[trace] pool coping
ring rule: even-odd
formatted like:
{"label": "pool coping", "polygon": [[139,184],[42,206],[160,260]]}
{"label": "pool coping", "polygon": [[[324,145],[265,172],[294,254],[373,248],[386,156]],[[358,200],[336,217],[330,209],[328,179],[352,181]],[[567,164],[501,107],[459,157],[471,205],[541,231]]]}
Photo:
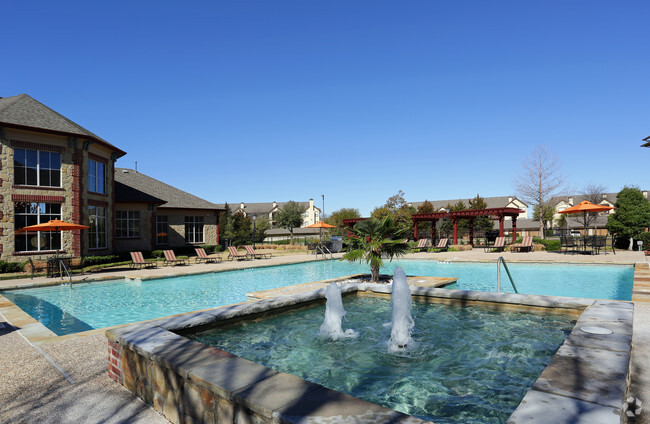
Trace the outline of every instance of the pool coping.
{"label": "pool coping", "polygon": [[[27,340],[35,345],[45,343],[58,342],[72,338],[104,333],[106,330],[149,321],[147,320],[95,329],[82,332],[59,336],[1,294],[5,290],[26,289],[66,284],[58,281],[52,284],[44,284],[27,287],[20,287],[0,290],[0,314],[4,315],[8,322],[18,329]],[[650,303],[650,274],[647,263],[622,263],[612,264],[580,263],[570,262],[566,264],[585,265],[607,265],[634,266],[632,302],[645,302]],[[240,269],[218,270],[181,275],[198,275],[239,270],[249,268],[245,267]],[[80,281],[73,283],[78,284],[93,282],[103,282],[109,280],[120,280],[115,278],[105,278],[100,280]],[[336,280],[347,277],[340,277],[327,280],[305,283],[301,283],[306,286]],[[262,264],[258,267],[278,266],[298,264],[303,262],[293,262],[285,264]],[[180,275],[169,275],[164,277],[157,276],[141,279],[144,281],[154,279],[176,277]],[[451,261],[455,262],[478,263],[486,262],[490,263],[493,261]],[[169,317],[194,313],[198,310],[169,316]],[[434,259],[407,258],[407,260],[436,260]],[[549,262],[525,262],[520,263],[530,263],[549,264]],[[254,299],[234,304],[236,305],[254,300]]]}
{"label": "pool coping", "polygon": [[[202,328],[221,322],[266,314],[278,308],[289,308],[315,302],[323,302],[324,288],[285,296],[275,297],[140,323],[108,330],[110,360],[109,375],[146,401],[174,422],[186,419],[204,420],[208,417],[238,414],[263,422],[309,422],[344,415],[354,421],[362,416],[374,422],[420,422],[424,421],[322,387],[287,374],[279,373],[215,348],[208,348],[177,333],[192,328]],[[412,296],[436,303],[478,304],[493,308],[511,308],[580,314],[572,331],[508,420],[509,423],[550,422],[565,423],[576,422],[577,418],[600,422],[620,422],[623,404],[627,394],[632,336],[633,304],[629,302],[547,296],[412,287]],[[346,294],[390,295],[390,287],[386,285],[359,284],[354,286],[341,286]],[[602,327],[613,331],[613,335],[593,335],[580,330],[588,326]],[[226,372],[235,369],[242,372],[242,377]],[[307,402],[312,409],[308,412],[299,406]],[[225,381],[222,372],[238,382]],[[296,389],[299,393],[300,403],[295,400]],[[166,389],[165,384],[173,386],[173,390]],[[186,393],[202,393],[193,397]]]}

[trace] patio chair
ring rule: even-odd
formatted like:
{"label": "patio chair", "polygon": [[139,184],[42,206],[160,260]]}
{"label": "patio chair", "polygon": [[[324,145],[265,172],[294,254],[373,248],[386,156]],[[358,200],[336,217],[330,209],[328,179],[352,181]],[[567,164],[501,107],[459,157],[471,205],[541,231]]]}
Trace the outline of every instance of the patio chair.
{"label": "patio chair", "polygon": [[572,254],[575,254],[578,248],[579,247],[577,242],[576,237],[563,235],[564,236],[560,236],[561,247],[560,251],[563,253],[568,253],[570,250]]}
{"label": "patio chair", "polygon": [[606,245],[606,236],[594,236],[594,238],[592,244],[592,254],[600,254],[600,250],[603,249],[605,253],[606,254],[607,254]]}
{"label": "patio chair", "polygon": [[513,245],[510,247],[511,252],[528,252],[532,251],[532,247],[533,237],[531,236],[524,236],[521,243]]}
{"label": "patio chair", "polygon": [[430,250],[437,252],[448,251],[449,245],[449,239],[447,238],[444,238],[440,239],[437,245]]}
{"label": "patio chair", "polygon": [[489,246],[486,247],[485,252],[503,252],[505,248],[505,237],[497,237],[493,245]]}
{"label": "patio chair", "polygon": [[253,247],[252,245],[246,245],[243,247],[247,250],[247,255],[255,259],[261,259],[259,258],[265,259],[269,259],[272,257],[271,253],[257,253]]}
{"label": "patio chair", "polygon": [[424,239],[419,239],[417,246],[411,248],[411,252],[418,252],[427,251],[428,249],[429,239],[427,238],[422,238]]}
{"label": "patio chair", "polygon": [[205,248],[195,248],[196,253],[197,255],[195,261],[197,263],[202,263],[200,262],[209,263],[218,263],[222,262],[222,258],[219,256],[208,256],[204,249]]}
{"label": "patio chair", "polygon": [[227,258],[227,260],[232,261],[233,259],[242,260],[247,260],[251,259],[247,253],[243,255],[239,254],[236,247],[232,246],[228,247],[229,254]]}
{"label": "patio chair", "polygon": [[177,265],[189,265],[189,259],[177,259],[173,250],[163,250],[163,251],[165,258],[163,264],[164,265],[170,265],[174,266]]}
{"label": "patio chair", "polygon": [[128,266],[133,269],[150,268],[157,267],[157,262],[153,261],[145,261],[141,252],[135,252],[130,252],[132,263]]}

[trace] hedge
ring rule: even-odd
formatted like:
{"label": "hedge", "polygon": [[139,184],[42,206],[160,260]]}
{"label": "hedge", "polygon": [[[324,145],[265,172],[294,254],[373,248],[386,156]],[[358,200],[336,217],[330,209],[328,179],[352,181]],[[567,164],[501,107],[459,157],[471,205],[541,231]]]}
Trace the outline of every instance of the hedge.
{"label": "hedge", "polygon": [[24,266],[25,264],[21,262],[10,262],[0,261],[0,273],[10,273],[23,272],[24,270]]}

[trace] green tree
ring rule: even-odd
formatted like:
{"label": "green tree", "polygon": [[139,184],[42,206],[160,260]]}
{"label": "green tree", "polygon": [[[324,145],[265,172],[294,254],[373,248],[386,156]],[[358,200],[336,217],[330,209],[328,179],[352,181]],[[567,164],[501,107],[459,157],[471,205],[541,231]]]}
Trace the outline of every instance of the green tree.
{"label": "green tree", "polygon": [[383,206],[376,208],[371,214],[371,218],[382,219],[387,216],[390,216],[393,220],[398,229],[405,231],[403,234],[405,238],[413,238],[413,224],[411,216],[417,210],[413,207],[408,205],[408,204],[404,198],[405,193],[400,189],[398,193],[390,197]]}
{"label": "green tree", "polygon": [[303,214],[307,209],[294,201],[286,202],[283,207],[278,210],[277,215],[277,221],[276,225],[281,228],[287,228],[290,232],[290,243],[293,244],[293,232],[294,228],[300,228],[303,222]]}
{"label": "green tree", "polygon": [[252,218],[245,216],[243,212],[239,211],[233,215],[232,225],[233,229],[233,235],[231,241],[231,245],[238,245],[249,244],[252,236]]}
{"label": "green tree", "polygon": [[610,233],[615,234],[619,237],[627,238],[631,241],[628,249],[633,249],[633,238],[639,239],[644,232],[646,228],[650,226],[650,202],[644,197],[642,192],[636,187],[630,187],[626,186],[617,194],[616,208],[616,212],[608,216],[607,228]]}
{"label": "green tree", "polygon": [[225,211],[222,212],[219,218],[219,232],[220,240],[228,239],[232,242],[234,235],[233,220],[234,218],[227,202],[224,207],[225,207]]}
{"label": "green tree", "polygon": [[[492,219],[488,216],[481,216],[474,219],[474,230],[483,232],[488,231],[493,229],[494,223]],[[469,200],[469,209],[487,209],[487,204],[484,199],[478,193],[475,198]]]}
{"label": "green tree", "polygon": [[[549,224],[552,225],[556,211],[554,206],[549,201],[543,205],[535,205],[533,213],[533,220],[539,221],[541,220],[545,229],[549,227]],[[541,212],[541,217],[539,216]]]}
{"label": "green tree", "polygon": [[270,224],[267,217],[257,217],[255,224],[255,230],[253,236],[253,238],[256,243],[260,243],[264,241],[265,235],[266,230],[270,228]]}
{"label": "green tree", "polygon": [[353,262],[364,262],[370,265],[371,273],[371,282],[378,283],[379,271],[384,264],[382,257],[388,257],[390,261],[396,256],[400,256],[408,252],[409,248],[408,244],[404,240],[404,229],[399,228],[391,216],[387,216],[381,219],[371,218],[358,222],[351,231],[352,235],[347,238],[348,250],[341,259]]}
{"label": "green tree", "polygon": [[[417,213],[431,213],[435,212],[433,204],[430,201],[426,200],[417,208]],[[420,222],[418,228],[420,234],[428,234],[426,235],[432,234],[432,228],[433,222]]]}
{"label": "green tree", "polygon": [[350,219],[361,218],[361,215],[358,209],[352,208],[343,208],[331,213],[326,219],[326,223],[338,227],[330,230],[332,235],[341,235],[348,232],[344,228],[343,220]]}

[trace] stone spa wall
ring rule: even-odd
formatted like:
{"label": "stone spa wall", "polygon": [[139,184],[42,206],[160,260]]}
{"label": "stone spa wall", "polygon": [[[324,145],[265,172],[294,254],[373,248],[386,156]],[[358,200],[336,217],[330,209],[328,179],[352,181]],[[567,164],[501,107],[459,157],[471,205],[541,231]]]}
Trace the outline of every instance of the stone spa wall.
{"label": "stone spa wall", "polygon": [[[153,407],[173,423],[284,423],[325,422],[420,423],[425,421],[350,396],[288,374],[278,372],[216,348],[207,346],[178,334],[189,329],[201,329],[238,319],[263,316],[273,312],[314,302],[323,302],[324,289],[312,292],[257,301],[176,316],[109,330],[106,334],[109,340],[109,375]],[[512,415],[508,423],[540,422],[569,423],[588,418],[589,422],[620,423],[627,389],[632,330],[633,305],[627,302],[466,291],[412,287],[412,294],[420,300],[445,303],[480,304],[490,308],[528,310],[579,315],[574,329]],[[390,287],[365,284],[344,287],[343,291],[348,293],[388,295]],[[595,326],[611,330],[613,334],[597,335],[584,332],[581,328]]]}

